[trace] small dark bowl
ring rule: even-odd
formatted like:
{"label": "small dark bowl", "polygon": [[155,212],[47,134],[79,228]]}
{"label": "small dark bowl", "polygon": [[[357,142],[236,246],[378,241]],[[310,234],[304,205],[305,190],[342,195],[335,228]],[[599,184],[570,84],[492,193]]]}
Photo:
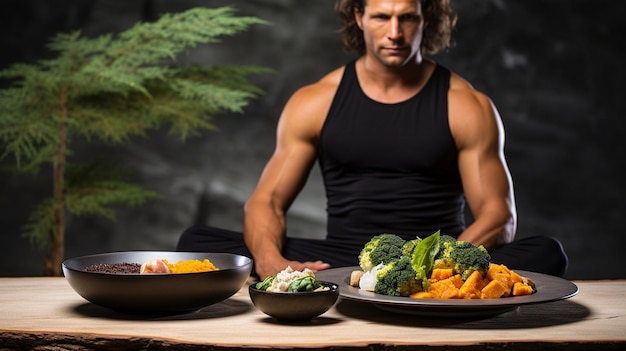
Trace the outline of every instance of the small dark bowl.
{"label": "small dark bowl", "polygon": [[328,311],[334,305],[338,298],[339,294],[339,290],[338,285],[330,282],[320,282],[325,286],[330,288],[330,290],[314,292],[269,292],[257,289],[254,284],[249,286],[249,294],[254,306],[264,313],[280,321],[291,322],[306,322]]}
{"label": "small dark bowl", "polygon": [[[188,312],[223,301],[236,293],[248,279],[252,268],[252,260],[248,257],[225,253],[177,252],[159,251],[128,251],[85,256],[69,259],[63,262],[62,267],[64,275],[72,288],[81,296],[92,303],[126,313],[149,313],[154,314]],[[219,270],[210,272],[167,274],[121,274],[90,272],[85,271],[86,267],[95,264],[135,263],[142,264],[153,259],[166,259],[174,264],[180,260],[203,260],[208,258]]]}

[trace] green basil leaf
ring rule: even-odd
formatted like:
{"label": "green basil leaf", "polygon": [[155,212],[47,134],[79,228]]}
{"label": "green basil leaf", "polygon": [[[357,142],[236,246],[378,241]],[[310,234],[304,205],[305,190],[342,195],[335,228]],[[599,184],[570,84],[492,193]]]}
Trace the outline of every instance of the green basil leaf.
{"label": "green basil leaf", "polygon": [[424,280],[428,278],[428,274],[431,270],[433,266],[435,257],[439,251],[440,239],[440,229],[438,231],[419,242],[414,250],[411,262],[412,267],[417,274],[416,278]]}

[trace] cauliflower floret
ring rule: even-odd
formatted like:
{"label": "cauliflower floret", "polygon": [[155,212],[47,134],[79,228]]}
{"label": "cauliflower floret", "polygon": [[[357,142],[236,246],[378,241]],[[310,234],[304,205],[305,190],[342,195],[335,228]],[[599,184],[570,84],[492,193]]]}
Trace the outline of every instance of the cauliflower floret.
{"label": "cauliflower floret", "polygon": [[377,281],[377,272],[385,267],[385,263],[380,263],[369,270],[364,272],[359,281],[359,288],[368,291],[374,292]]}
{"label": "cauliflower floret", "polygon": [[314,272],[306,267],[303,271],[296,271],[289,266],[283,270],[276,275],[275,279],[273,279],[272,284],[268,287],[266,291],[273,292],[286,292],[291,282],[295,280],[303,277],[310,276],[314,277]]}

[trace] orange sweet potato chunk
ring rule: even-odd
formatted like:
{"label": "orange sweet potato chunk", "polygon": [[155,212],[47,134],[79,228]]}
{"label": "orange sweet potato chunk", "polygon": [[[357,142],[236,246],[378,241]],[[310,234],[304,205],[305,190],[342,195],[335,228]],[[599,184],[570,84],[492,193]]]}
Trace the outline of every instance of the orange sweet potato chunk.
{"label": "orange sweet potato chunk", "polygon": [[459,290],[459,297],[465,299],[476,299],[481,298],[481,290],[484,284],[482,275],[478,271],[474,271],[467,279],[464,283]]}
{"label": "orange sweet potato chunk", "polygon": [[434,268],[431,274],[430,280],[433,281],[438,281],[446,279],[452,277],[453,273],[453,269],[451,268]]}
{"label": "orange sweet potato chunk", "polygon": [[487,278],[491,280],[496,276],[500,274],[510,275],[510,270],[505,265],[501,264],[497,264],[491,263],[488,270],[487,274]]}
{"label": "orange sweet potato chunk", "polygon": [[457,298],[459,289],[456,287],[451,279],[446,279],[435,282],[430,285],[429,291],[435,298],[446,299]]}
{"label": "orange sweet potato chunk", "polygon": [[509,295],[510,291],[510,287],[504,284],[498,280],[491,280],[481,291],[481,299],[501,298]]}
{"label": "orange sweet potato chunk", "polygon": [[526,284],[522,282],[516,282],[513,287],[512,291],[512,295],[515,296],[531,295],[533,292],[533,288],[529,285]]}
{"label": "orange sweet potato chunk", "polygon": [[457,274],[448,278],[453,284],[459,290],[464,283],[460,274]]}
{"label": "orange sweet potato chunk", "polygon": [[524,278],[517,273],[513,271],[510,271],[511,280],[514,284],[517,283],[522,283]]}
{"label": "orange sweet potato chunk", "polygon": [[486,277],[487,281],[497,281],[501,283],[503,287],[506,291],[501,297],[509,296],[515,282],[522,281],[522,278],[518,274],[514,273],[504,265],[495,264],[491,264]]}

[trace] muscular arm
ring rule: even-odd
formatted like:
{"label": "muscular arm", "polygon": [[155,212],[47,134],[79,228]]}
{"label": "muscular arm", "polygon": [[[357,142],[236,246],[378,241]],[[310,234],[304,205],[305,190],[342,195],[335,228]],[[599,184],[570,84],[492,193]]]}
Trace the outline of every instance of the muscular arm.
{"label": "muscular arm", "polygon": [[288,265],[297,270],[308,268],[316,271],[330,267],[321,261],[311,262],[302,262],[288,261],[281,253],[286,236],[286,213],[295,198],[305,184],[312,166],[315,162],[319,135],[336,87],[332,78],[327,76],[318,83],[300,89],[290,98],[281,115],[277,130],[276,147],[261,176],[256,188],[245,205],[244,240],[254,259],[256,272],[262,279],[283,269]]}
{"label": "muscular arm", "polygon": [[494,105],[488,97],[472,88],[458,76],[453,75],[449,97],[449,112],[450,126],[459,151],[459,167],[466,199],[475,221],[459,236],[459,240],[466,240],[478,245],[483,244],[489,251],[514,240],[516,227],[516,212],[512,182],[504,156],[504,131],[500,117]]}

